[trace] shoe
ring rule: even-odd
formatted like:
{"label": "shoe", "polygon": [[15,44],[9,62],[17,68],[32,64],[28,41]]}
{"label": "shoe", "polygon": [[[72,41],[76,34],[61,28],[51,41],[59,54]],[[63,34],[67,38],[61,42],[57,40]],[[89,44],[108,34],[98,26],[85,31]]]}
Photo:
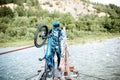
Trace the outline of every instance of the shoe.
{"label": "shoe", "polygon": [[51,78],[52,76],[52,70],[48,69],[47,73],[47,77]]}
{"label": "shoe", "polygon": [[61,68],[59,67],[57,67],[57,70],[61,71]]}
{"label": "shoe", "polygon": [[48,72],[50,72],[51,71],[51,67],[49,65],[48,67]]}

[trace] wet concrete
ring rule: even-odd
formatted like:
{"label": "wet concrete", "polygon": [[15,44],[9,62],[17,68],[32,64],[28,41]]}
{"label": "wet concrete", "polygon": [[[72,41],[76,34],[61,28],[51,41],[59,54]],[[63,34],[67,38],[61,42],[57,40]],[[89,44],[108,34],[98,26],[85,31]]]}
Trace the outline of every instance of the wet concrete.
{"label": "wet concrete", "polygon": [[[70,58],[70,65],[74,65],[76,70],[80,72],[78,73],[82,73],[78,79],[75,80],[101,80],[93,77],[89,77],[92,76],[93,76],[105,79],[106,80],[120,80],[120,38],[115,38],[113,39],[107,40],[103,42],[98,43],[98,42],[89,43],[72,46],[69,46]],[[15,52],[10,53],[8,54],[0,55],[0,80],[25,80],[25,79],[30,77],[36,74],[38,69],[39,69],[39,66],[44,65],[44,61],[40,62],[38,60],[39,57],[43,57],[44,55],[44,50],[42,46],[42,48],[38,48],[32,47],[34,48],[31,48]],[[11,47],[13,48],[8,47],[10,48],[0,48],[0,52],[8,50],[15,49],[15,48]],[[83,75],[83,74],[87,74],[88,75]],[[91,75],[90,76],[86,76],[89,75]]]}

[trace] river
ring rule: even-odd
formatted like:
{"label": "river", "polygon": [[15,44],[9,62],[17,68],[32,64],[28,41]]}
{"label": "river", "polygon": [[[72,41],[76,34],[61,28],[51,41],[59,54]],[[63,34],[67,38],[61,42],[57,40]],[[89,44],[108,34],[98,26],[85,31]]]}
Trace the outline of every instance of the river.
{"label": "river", "polygon": [[[69,46],[68,47],[70,55],[69,61],[71,66],[74,66],[77,71],[82,74],[78,75],[81,76],[76,80],[100,80],[94,77],[98,77],[107,80],[120,80],[120,38],[113,38],[115,39],[110,39],[100,42],[95,42],[82,44]],[[24,80],[36,74],[37,72],[37,71],[41,65],[44,65],[44,61],[41,62],[37,59],[44,56],[44,47],[40,48],[32,47],[34,48],[31,48],[19,51],[14,52],[7,54],[0,55],[0,80]],[[1,52],[14,49],[17,47],[9,47],[5,48],[0,48],[0,52]],[[82,75],[85,74],[87,75]],[[87,76],[88,75],[89,75],[91,76]]]}

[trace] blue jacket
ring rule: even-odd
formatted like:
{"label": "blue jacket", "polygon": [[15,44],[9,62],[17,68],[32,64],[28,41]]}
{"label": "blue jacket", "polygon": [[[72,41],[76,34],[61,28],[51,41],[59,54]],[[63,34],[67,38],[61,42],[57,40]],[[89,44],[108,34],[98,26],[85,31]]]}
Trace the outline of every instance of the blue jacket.
{"label": "blue jacket", "polygon": [[[62,42],[64,35],[63,37],[63,33],[61,29],[59,28],[57,28],[53,27],[52,32],[52,38],[51,36],[52,40],[52,49],[57,50],[59,50],[61,47],[61,40]],[[61,53],[61,50],[60,51]]]}
{"label": "blue jacket", "polygon": [[48,37],[48,43],[46,53],[45,58],[48,62],[49,67],[50,66],[54,66],[53,65],[52,61],[54,61],[49,59],[52,57],[53,57],[52,49],[56,51],[58,54],[59,52],[60,57],[61,55],[61,41],[63,38],[64,37],[63,34],[62,30],[59,28],[53,28],[52,31],[52,35]]}

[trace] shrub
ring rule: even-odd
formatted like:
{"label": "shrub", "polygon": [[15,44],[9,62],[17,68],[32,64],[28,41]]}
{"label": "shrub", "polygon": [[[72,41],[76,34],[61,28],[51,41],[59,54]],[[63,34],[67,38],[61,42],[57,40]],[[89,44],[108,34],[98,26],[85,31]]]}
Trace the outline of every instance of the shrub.
{"label": "shrub", "polygon": [[3,17],[1,18],[0,19],[0,24],[1,22],[0,27],[0,32],[6,33],[5,32],[5,31],[8,27],[10,20],[11,19],[7,17]]}
{"label": "shrub", "polygon": [[50,7],[53,7],[53,4],[49,4]]}
{"label": "shrub", "polygon": [[59,2],[54,3],[57,5],[58,5],[61,3]]}
{"label": "shrub", "polygon": [[0,32],[0,42],[4,42],[4,38],[5,34],[2,32]]}
{"label": "shrub", "polygon": [[75,23],[75,19],[74,18],[71,14],[67,13],[62,15],[61,15],[60,19],[59,19],[62,24],[66,26],[66,25],[70,24],[74,24]]}
{"label": "shrub", "polygon": [[4,16],[13,17],[14,15],[14,14],[12,10],[8,7],[4,6],[5,7],[0,7],[0,17],[6,17]]}
{"label": "shrub", "polygon": [[50,5],[50,2],[46,2],[44,3],[42,4],[44,5]]}
{"label": "shrub", "polygon": [[29,21],[30,23],[29,18],[25,17],[17,17],[15,18],[14,19],[13,23],[11,23],[11,26],[14,27],[25,27],[23,26],[27,27],[30,27]]}
{"label": "shrub", "polygon": [[27,11],[26,9],[26,14],[28,17],[36,15],[35,14],[35,13],[30,7]]}
{"label": "shrub", "polygon": [[73,38],[74,40],[75,36],[72,32],[67,30],[67,37],[72,40]]}
{"label": "shrub", "polygon": [[8,25],[4,23],[1,23],[0,26],[0,32],[1,32],[5,33],[6,29],[7,29]]}
{"label": "shrub", "polygon": [[6,34],[11,37],[15,37],[17,33],[17,29],[15,28],[8,27],[6,30]]}
{"label": "shrub", "polygon": [[26,11],[24,7],[22,6],[18,6],[15,8],[15,12],[19,15],[17,16],[26,16]]}
{"label": "shrub", "polygon": [[66,30],[67,29],[72,32],[73,32],[74,29],[76,29],[76,25],[74,24],[69,24],[66,26]]}

